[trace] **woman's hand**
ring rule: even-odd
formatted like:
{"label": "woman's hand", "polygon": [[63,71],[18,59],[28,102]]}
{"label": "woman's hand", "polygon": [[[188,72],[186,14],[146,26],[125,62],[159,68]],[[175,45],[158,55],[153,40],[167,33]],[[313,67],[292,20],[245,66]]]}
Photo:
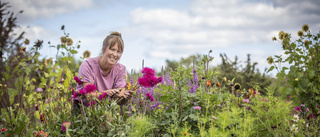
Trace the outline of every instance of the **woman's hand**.
{"label": "woman's hand", "polygon": [[132,97],[133,93],[134,92],[130,90],[126,90],[128,91],[125,91],[124,95],[123,95],[126,100],[130,99]]}
{"label": "woman's hand", "polygon": [[[119,93],[121,92],[118,89],[109,89],[109,90],[106,90],[102,92],[107,92],[107,96],[111,97],[111,96],[113,96],[113,98],[119,98],[120,97],[120,94]],[[115,93],[116,93],[116,94]],[[114,94],[115,94],[115,95]],[[114,95],[114,96],[113,96]]]}

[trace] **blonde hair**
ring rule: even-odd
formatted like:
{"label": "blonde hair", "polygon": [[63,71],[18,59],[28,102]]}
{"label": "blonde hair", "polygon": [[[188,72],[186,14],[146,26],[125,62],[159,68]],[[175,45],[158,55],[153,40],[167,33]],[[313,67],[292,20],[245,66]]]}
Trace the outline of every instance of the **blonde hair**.
{"label": "blonde hair", "polygon": [[118,45],[118,47],[123,54],[124,47],[124,43],[122,39],[121,33],[120,33],[116,31],[112,32],[111,31],[110,35],[109,35],[105,38],[103,42],[102,53],[103,54],[108,47],[109,49],[117,43]]}

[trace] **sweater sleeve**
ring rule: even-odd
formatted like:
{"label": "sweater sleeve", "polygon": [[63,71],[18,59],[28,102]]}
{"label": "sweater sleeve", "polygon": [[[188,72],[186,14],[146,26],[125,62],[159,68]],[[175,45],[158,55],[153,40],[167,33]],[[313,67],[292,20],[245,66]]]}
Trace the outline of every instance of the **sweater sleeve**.
{"label": "sweater sleeve", "polygon": [[92,67],[89,62],[91,60],[88,60],[84,61],[80,66],[79,71],[79,75],[80,79],[82,77],[81,81],[85,83],[88,82],[94,83],[94,72]]}
{"label": "sweater sleeve", "polygon": [[119,72],[115,79],[115,83],[113,88],[120,88],[125,87],[126,83],[127,77],[126,67],[122,65],[119,67]]}

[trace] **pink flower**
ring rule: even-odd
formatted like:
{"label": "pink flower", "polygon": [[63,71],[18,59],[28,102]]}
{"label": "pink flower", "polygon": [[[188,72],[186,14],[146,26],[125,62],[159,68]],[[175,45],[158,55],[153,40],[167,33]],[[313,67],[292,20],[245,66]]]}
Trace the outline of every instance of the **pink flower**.
{"label": "pink flower", "polygon": [[93,92],[97,89],[95,85],[93,84],[87,84],[84,89],[86,90],[86,93],[89,93]]}
{"label": "pink flower", "polygon": [[141,72],[143,73],[143,75],[151,76],[154,76],[155,75],[155,71],[153,69],[146,67],[145,66]]}
{"label": "pink flower", "polygon": [[36,87],[36,92],[43,92],[43,89],[39,87],[37,89]]}
{"label": "pink flower", "polygon": [[151,101],[155,101],[154,100],[153,96],[149,93],[147,91],[146,95]]}
{"label": "pink flower", "polygon": [[248,103],[249,103],[249,100],[245,99],[243,99],[243,102]]}
{"label": "pink flower", "polygon": [[79,92],[80,95],[83,95],[87,93],[85,89],[80,89]]}
{"label": "pink flower", "polygon": [[307,116],[307,120],[310,120],[311,116],[314,120],[315,119],[317,118],[312,114],[311,114]]}
{"label": "pink flower", "polygon": [[214,116],[212,116],[213,119],[218,119]]}
{"label": "pink flower", "polygon": [[162,77],[158,77],[158,79],[154,74],[154,70],[146,67],[141,71],[143,73],[143,77],[139,78],[138,79],[139,86],[140,85],[144,87],[153,87],[157,84],[161,82],[162,82],[163,78],[162,80]]}
{"label": "pink flower", "polygon": [[100,101],[105,98],[106,98],[107,94],[108,93],[104,92],[100,95],[99,96],[99,101]]}
{"label": "pink flower", "polygon": [[83,84],[82,83],[82,81],[76,76],[75,75],[74,79],[78,84],[79,85]]}
{"label": "pink flower", "polygon": [[199,106],[192,107],[196,110],[201,110],[201,107],[200,106]]}

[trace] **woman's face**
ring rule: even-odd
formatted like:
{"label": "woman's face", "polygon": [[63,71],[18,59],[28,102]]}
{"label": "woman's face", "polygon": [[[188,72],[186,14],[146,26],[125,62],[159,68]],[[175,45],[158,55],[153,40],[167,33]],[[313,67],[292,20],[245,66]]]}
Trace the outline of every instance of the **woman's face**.
{"label": "woman's face", "polygon": [[119,43],[115,43],[114,45],[109,48],[106,48],[105,53],[104,51],[103,57],[105,62],[103,63],[106,65],[112,65],[112,66],[117,63],[121,56],[122,52],[118,47],[119,47],[118,44]]}

